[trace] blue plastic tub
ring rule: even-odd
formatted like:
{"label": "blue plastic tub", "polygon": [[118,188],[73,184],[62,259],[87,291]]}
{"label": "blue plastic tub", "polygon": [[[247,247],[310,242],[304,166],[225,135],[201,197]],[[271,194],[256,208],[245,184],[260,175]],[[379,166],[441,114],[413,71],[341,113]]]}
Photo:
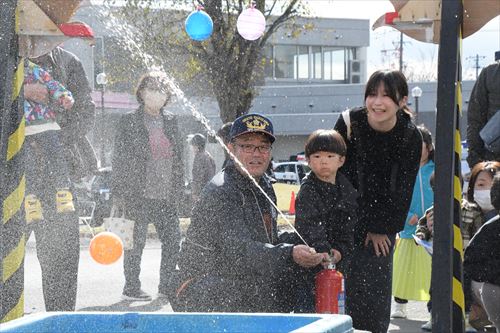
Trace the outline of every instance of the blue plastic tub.
{"label": "blue plastic tub", "polygon": [[134,312],[128,313],[117,312],[101,313],[92,312],[56,313],[44,313],[26,316],[0,325],[0,332],[33,333],[116,333],[161,332],[248,332],[254,333],[283,332],[316,332],[349,333],[353,332],[352,321],[349,316],[341,315],[311,315],[269,314],[187,313],[138,313]]}

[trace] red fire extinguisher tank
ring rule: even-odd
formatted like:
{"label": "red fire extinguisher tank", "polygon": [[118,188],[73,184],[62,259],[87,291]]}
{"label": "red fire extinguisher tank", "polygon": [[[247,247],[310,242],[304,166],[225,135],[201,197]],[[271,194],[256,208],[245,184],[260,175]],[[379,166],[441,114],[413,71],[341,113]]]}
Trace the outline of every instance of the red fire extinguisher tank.
{"label": "red fire extinguisher tank", "polygon": [[345,314],[345,291],[343,275],[339,271],[335,270],[333,264],[327,268],[319,272],[316,276],[315,287],[316,309],[316,313],[341,314]]}

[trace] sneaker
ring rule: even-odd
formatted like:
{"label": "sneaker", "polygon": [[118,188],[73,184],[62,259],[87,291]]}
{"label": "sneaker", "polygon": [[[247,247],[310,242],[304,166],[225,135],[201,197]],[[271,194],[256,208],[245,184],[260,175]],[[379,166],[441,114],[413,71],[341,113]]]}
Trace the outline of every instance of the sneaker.
{"label": "sneaker", "polygon": [[471,326],[469,318],[469,313],[466,313],[465,320],[465,332],[468,333],[475,333],[478,331],[472,326]]}
{"label": "sneaker", "polygon": [[127,292],[123,292],[122,297],[121,295],[122,300],[139,301],[151,301],[152,299],[152,297],[148,294],[142,290],[137,290],[139,291]]}
{"label": "sneaker", "polygon": [[432,332],[432,318],[430,318],[428,322],[427,322],[421,326],[421,329],[425,331]]}
{"label": "sneaker", "polygon": [[168,299],[168,295],[166,293],[162,292],[158,292],[157,294],[157,298],[160,299]]}
{"label": "sneaker", "polygon": [[398,318],[403,319],[407,318],[406,308],[406,304],[400,303],[395,303],[395,311],[391,314],[391,318]]}

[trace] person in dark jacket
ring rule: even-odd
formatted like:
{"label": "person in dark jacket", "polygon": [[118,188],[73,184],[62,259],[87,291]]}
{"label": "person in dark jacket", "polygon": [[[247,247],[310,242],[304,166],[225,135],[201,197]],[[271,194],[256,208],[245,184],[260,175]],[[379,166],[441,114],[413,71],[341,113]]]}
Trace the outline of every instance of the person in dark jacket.
{"label": "person in dark jacket", "polygon": [[346,278],[346,313],[352,316],[355,328],[376,333],[387,331],[390,319],[393,251],[396,234],[403,229],[409,208],[420,161],[422,145],[421,135],[411,119],[410,112],[406,105],[408,90],[406,79],[400,71],[377,71],[371,75],[365,89],[365,107],[346,111],[338,120],[334,128],[345,138],[347,145],[346,162],[340,170],[358,191],[358,222],[355,228],[353,260]]}
{"label": "person in dark jacket", "polygon": [[262,115],[248,114],[236,119],[231,128],[231,141],[228,147],[238,160],[230,163],[212,179],[202,192],[199,200],[195,205],[187,234],[182,246],[180,264],[180,280],[178,284],[177,297],[172,304],[174,311],[203,312],[288,312],[286,297],[289,292],[288,283],[292,272],[300,266],[307,267],[317,266],[328,254],[315,253],[313,249],[305,245],[293,245],[285,243],[283,234],[279,238],[276,221],[277,213],[269,201],[276,202],[275,194],[265,173],[271,158],[272,143],[275,140],[271,121]]}
{"label": "person in dark jacket", "polygon": [[73,197],[73,180],[78,180],[87,174],[78,162],[74,164],[73,153],[84,145],[84,150],[89,152],[87,162],[93,165],[92,170],[96,169],[95,155],[84,135],[93,127],[95,108],[91,98],[91,89],[81,62],[77,57],[62,48],[58,47],[48,53],[30,60],[45,70],[55,80],[72,93],[74,103],[70,110],[63,109],[55,100],[49,101],[49,91],[45,85],[35,82],[24,85],[24,96],[26,101],[36,104],[46,104],[57,116],[50,123],[31,127],[31,131],[25,140],[26,168],[26,186],[25,209],[27,225],[26,240],[32,231],[36,239],[37,256],[41,265],[43,293],[46,311],[74,311],[76,305],[78,270],[80,250],[78,217],[75,210],[75,201]]}
{"label": "person in dark jacket", "polygon": [[[339,133],[333,130],[317,130],[310,135],[305,146],[305,154],[308,164],[312,171],[308,173],[302,182],[296,201],[296,228],[310,246],[318,252],[325,252],[330,253],[333,263],[337,265],[337,269],[344,273],[348,263],[348,258],[352,253],[354,226],[356,222],[357,192],[345,176],[338,171],[345,161],[346,149],[345,141]],[[295,312],[315,312],[314,303],[315,276],[322,268],[321,264],[313,268],[305,270],[298,283]]]}
{"label": "person in dark jacket", "polygon": [[500,333],[500,227],[500,197],[500,172],[497,172],[491,188],[491,202],[495,208],[497,215],[483,225],[471,240],[465,251],[464,260],[464,276],[471,281],[473,297],[484,307],[488,315],[489,320],[493,323],[496,328],[497,333]]}
{"label": "person in dark jacket", "polygon": [[179,132],[176,116],[164,109],[172,97],[165,73],[159,72],[152,72],[145,75],[140,79],[136,94],[139,105],[139,109],[122,117],[117,129],[114,148],[112,182],[113,204],[126,212],[125,216],[135,221],[132,249],[124,251],[124,265],[125,283],[122,298],[128,300],[150,300],[151,296],[143,291],[139,280],[141,259],[146,240],[148,224],[154,223],[161,245],[161,255],[160,278],[158,293],[160,297],[171,296],[171,280],[176,268],[180,239],[180,232],[177,208],[180,191],[183,187],[182,139]]}
{"label": "person in dark jacket", "polygon": [[201,192],[203,188],[212,178],[215,174],[215,162],[211,155],[205,150],[206,143],[206,139],[201,133],[196,133],[191,139],[190,143],[194,148],[195,152],[195,156],[193,161],[192,174],[192,181],[191,185],[192,197],[193,203],[197,201]]}
{"label": "person in dark jacket", "polygon": [[[61,128],[62,136],[62,144],[68,165],[71,178],[73,182],[78,182],[85,176],[93,175],[97,169],[97,158],[93,149],[89,141],[86,136],[94,127],[95,115],[95,105],[91,97],[92,89],[86,75],[81,61],[72,53],[60,47],[57,47],[49,53],[30,60],[48,72],[54,79],[62,84],[72,93],[74,100],[74,104],[70,112],[60,112],[57,121]],[[38,102],[41,102],[47,99],[47,90],[39,84],[29,84],[24,86],[24,94],[26,99],[32,99]],[[56,109],[61,108],[56,105],[52,105]]]}
{"label": "person in dark jacket", "polygon": [[495,55],[496,62],[484,68],[477,79],[470,96],[467,114],[467,131],[468,153],[467,161],[471,170],[477,163],[484,161],[500,161],[500,155],[492,152],[487,149],[479,133],[490,119],[500,110],[500,50]]}

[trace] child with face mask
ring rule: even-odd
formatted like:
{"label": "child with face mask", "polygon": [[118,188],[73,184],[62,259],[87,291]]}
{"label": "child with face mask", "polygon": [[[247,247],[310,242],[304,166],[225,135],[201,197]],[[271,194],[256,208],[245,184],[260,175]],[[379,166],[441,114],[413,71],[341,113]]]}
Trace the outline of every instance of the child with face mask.
{"label": "child with face mask", "polygon": [[[464,277],[471,282],[471,289],[473,299],[484,307],[490,320],[496,328],[496,332],[500,333],[500,259],[498,255],[500,252],[500,216],[496,215],[484,224],[472,239],[464,254]],[[497,214],[500,214],[500,173],[496,172],[491,189],[491,202],[495,208]]]}
{"label": "child with face mask", "polygon": [[[490,194],[494,176],[500,169],[500,162],[494,161],[478,162],[472,169],[467,191],[466,196],[462,202],[462,235],[464,243],[464,248],[468,247],[469,242],[484,223],[494,217],[497,213],[492,203]],[[482,306],[473,300],[471,289],[471,280],[466,276],[464,276],[464,286],[467,332],[474,332],[474,328],[479,330],[490,323]]]}
{"label": "child with face mask", "polygon": [[475,165],[472,170],[466,196],[462,202],[462,233],[465,247],[469,241],[483,224],[487,220],[495,215],[495,211],[491,202],[490,191],[495,173],[500,169],[500,162],[494,161],[489,161],[485,162],[481,162]]}

